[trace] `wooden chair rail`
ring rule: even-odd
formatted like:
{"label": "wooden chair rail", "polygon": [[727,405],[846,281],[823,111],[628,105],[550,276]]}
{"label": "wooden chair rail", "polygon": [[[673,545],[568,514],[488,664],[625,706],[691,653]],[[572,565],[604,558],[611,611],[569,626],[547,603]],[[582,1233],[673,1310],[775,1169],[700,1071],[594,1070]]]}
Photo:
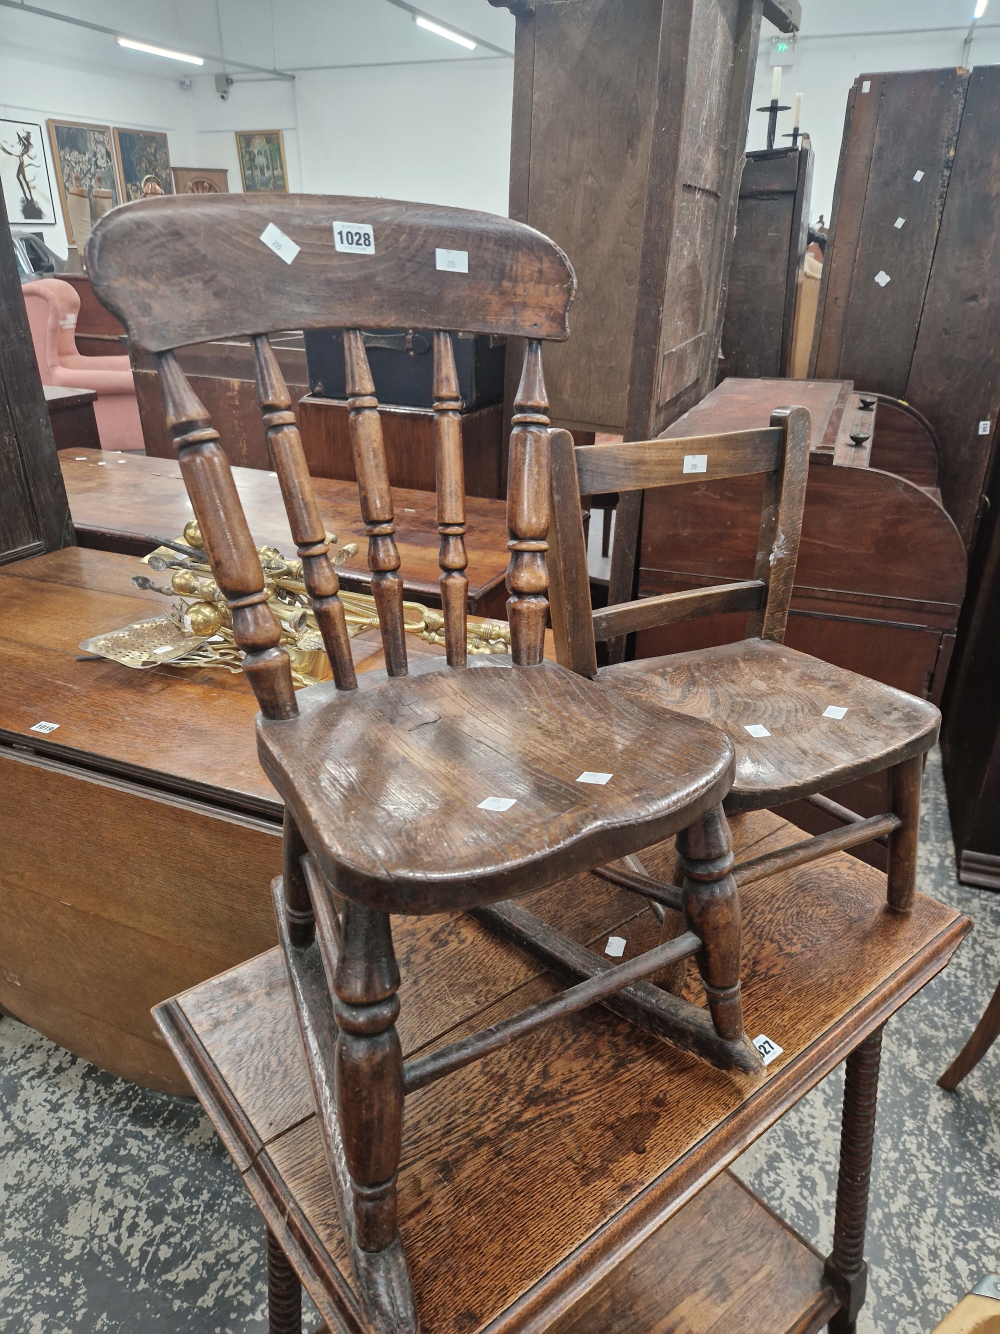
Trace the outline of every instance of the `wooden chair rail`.
{"label": "wooden chair rail", "polygon": [[404,1064],[404,1092],[409,1094],[529,1033],[547,1022],[572,1014],[608,997],[632,983],[695,954],[702,946],[701,939],[690,930],[628,961],[593,976],[468,1037]]}
{"label": "wooden chair rail", "polygon": [[609,882],[639,894],[653,903],[679,911],[683,909],[683,890],[677,886],[636,871],[623,872],[614,867],[607,866],[594,869],[593,873]]}
{"label": "wooden chair rail", "polygon": [[633,602],[604,607],[593,611],[594,636],[597,641],[605,641],[615,637],[702,616],[728,612],[757,610],[765,604],[766,584],[757,579],[652,596]]}
{"label": "wooden chair rail", "polygon": [[[854,824],[862,822],[865,817],[821,794],[813,794],[803,799],[810,804],[844,824]],[[883,835],[871,840],[887,847],[888,840],[887,836]]]}
{"label": "wooden chair rail", "polygon": [[674,439],[658,439],[618,444],[582,446],[575,451],[581,493],[586,495],[641,490],[647,487],[671,485],[775,471],[781,463],[783,432],[780,426]]}
{"label": "wooden chair rail", "polygon": [[782,849],[775,853],[761,856],[734,867],[733,876],[739,886],[763,879],[779,871],[787,870],[892,833],[902,827],[903,821],[894,814],[884,814],[855,822],[842,829],[827,832]]}

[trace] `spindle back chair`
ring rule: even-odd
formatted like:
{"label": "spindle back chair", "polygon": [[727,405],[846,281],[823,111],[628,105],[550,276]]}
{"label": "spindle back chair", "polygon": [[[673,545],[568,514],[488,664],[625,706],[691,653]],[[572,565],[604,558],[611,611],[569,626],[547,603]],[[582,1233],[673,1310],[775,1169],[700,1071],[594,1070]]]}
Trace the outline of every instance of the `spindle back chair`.
{"label": "spindle back chair", "polygon": [[[732,781],[733,747],[719,730],[545,661],[550,430],[541,364],[541,341],[566,338],[575,280],[569,261],[549,238],[508,219],[426,205],[341,197],[229,195],[142,200],[109,213],[92,232],[86,262],[96,295],[125,324],[131,346],[156,355],[170,428],[216,582],[225,595],[247,676],[262,708],[257,724],[260,761],[285,802],[283,877],[272,886],[282,950],[361,1303],[373,1331],[414,1331],[419,1323],[395,1219],[404,1096],[548,1021],[598,1001],[719,1066],[759,1074],[760,1060],[743,1032],[739,971],[740,927],[729,833],[721,803]],[[399,979],[388,913],[431,913],[468,909],[511,939],[544,937],[556,971],[578,984],[484,1031],[404,1063],[396,1025]],[[177,346],[233,336],[252,338],[258,391],[271,456],[334,679],[296,694],[260,564],[219,438],[174,354]],[[361,330],[415,326],[434,330],[437,508],[447,664],[425,659],[408,669],[402,614],[402,584],[379,416]],[[338,588],[288,395],[265,330],[343,328],[352,444],[387,669],[356,678]],[[508,499],[511,659],[466,657],[465,519],[460,417],[450,330],[517,336],[526,344],[512,427]],[[690,930],[619,968],[555,932],[510,901],[675,834],[688,875],[683,892]],[[668,995],[642,980],[691,955],[697,958],[709,1010]]]}

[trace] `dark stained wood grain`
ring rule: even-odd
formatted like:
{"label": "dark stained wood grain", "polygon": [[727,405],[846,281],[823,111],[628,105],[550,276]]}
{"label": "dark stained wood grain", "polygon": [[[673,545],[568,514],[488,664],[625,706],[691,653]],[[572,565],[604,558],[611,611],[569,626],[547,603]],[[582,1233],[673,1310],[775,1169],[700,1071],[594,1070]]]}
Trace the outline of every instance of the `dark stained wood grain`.
{"label": "dark stained wood grain", "polygon": [[[748,1028],[773,1036],[785,1050],[755,1091],[628,1027],[601,1010],[587,1011],[557,1028],[547,1028],[407,1099],[399,1190],[401,1231],[411,1262],[418,1308],[425,1326],[444,1332],[538,1328],[603,1331],[609,1326],[585,1318],[591,1296],[601,1312],[603,1274],[616,1292],[612,1270],[664,1224],[749,1143],[944,964],[969,924],[949,910],[920,897],[909,919],[886,913],[884,878],[841,854],[820,867],[801,868],[743,893]],[[351,1290],[335,1266],[346,1264],[294,1029],[294,1020],[276,951],[183,996],[161,1011],[163,1022],[267,1218],[281,1221],[283,1241],[325,1319],[361,1334]],[[549,981],[521,982],[513,993],[506,970],[497,975],[490,1004],[489,974],[505,948],[466,918],[455,918],[467,969],[487,984],[469,1029],[551,992]],[[416,1025],[403,1049],[460,1036],[433,989],[407,986],[404,962],[401,1021]],[[787,843],[794,832],[771,815],[738,816],[733,827],[738,852]],[[606,898],[607,884],[585,875],[561,892],[576,907]],[[630,952],[656,940],[659,927],[647,909],[626,929]],[[540,1099],[536,1071],[543,1066],[559,1073],[559,1099]],[[403,959],[409,931],[427,933],[433,920],[409,920],[395,928]],[[710,1267],[701,1262],[700,1309],[715,1309]],[[643,1266],[643,1283],[670,1284],[673,1264]],[[650,857],[651,870],[663,874],[674,854],[664,847]],[[691,1263],[682,1252],[676,1259],[679,1284]],[[239,1103],[254,1110],[239,1131]],[[641,1313],[651,1299],[634,1294]],[[808,988],[810,1007],[798,1002]]]}
{"label": "dark stained wood grain", "polygon": [[712,392],[661,433],[661,438],[666,440],[696,435],[762,429],[769,427],[771,411],[783,406],[802,406],[809,410],[811,421],[811,449],[834,448],[850,398],[852,382],[844,380],[789,380],[782,378],[746,378],[728,375]]}
{"label": "dark stained wood grain", "polygon": [[[133,346],[153,353],[191,343],[281,329],[401,327],[409,320],[425,327],[561,339],[568,336],[567,314],[576,283],[566,258],[548,238],[503,218],[429,205],[337,196],[283,196],[261,201],[247,194],[143,199],[110,214],[88,242],[87,265],[96,296],[126,325]],[[375,255],[336,252],[334,221],[373,228]],[[462,250],[469,253],[469,272],[440,279],[435,266],[435,248]],[[277,227],[301,249],[288,265],[259,240],[268,224]],[[141,275],[136,273],[136,247],[145,257]]]}
{"label": "dark stained wood grain", "polygon": [[71,389],[54,386],[42,386],[57,451],[84,448],[100,450],[101,444],[93,405],[97,397],[96,391]]}
{"label": "dark stained wood grain", "polygon": [[940,477],[940,443],[934,430],[926,419],[912,404],[879,394],[870,452],[869,465],[875,469],[900,475],[920,487],[938,488]]}

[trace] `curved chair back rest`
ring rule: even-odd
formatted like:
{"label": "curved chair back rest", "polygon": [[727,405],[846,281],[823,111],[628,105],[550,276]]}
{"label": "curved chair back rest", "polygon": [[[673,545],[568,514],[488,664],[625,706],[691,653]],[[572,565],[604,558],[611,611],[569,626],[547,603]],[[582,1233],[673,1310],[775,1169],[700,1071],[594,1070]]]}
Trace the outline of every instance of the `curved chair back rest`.
{"label": "curved chair back rest", "polygon": [[339,690],[356,688],[345,618],[289,395],[266,334],[285,329],[342,328],[352,444],[388,674],[406,675],[402,582],[379,414],[362,333],[364,329],[433,328],[440,582],[448,664],[466,663],[465,507],[459,394],[451,331],[514,335],[527,340],[511,438],[508,496],[510,621],[513,662],[524,667],[541,662],[547,613],[548,421],[539,340],[565,340],[576,278],[565,255],[552,241],[525,225],[482,213],[376,199],[291,195],[263,200],[244,195],[168,197],[138,201],[108,213],[94,229],[87,247],[87,268],[96,296],[125,324],[132,347],[156,354],[170,430],[216,581],[232,612],[234,638],[245,653],[244,668],[266,717],[287,719],[297,714],[289,657],[279,646],[280,628],[268,606],[263,572],[217,432],[174,356],[175,347],[228,337],[251,336],[259,404],[305,582]]}
{"label": "curved chair back rest", "polygon": [[[809,463],[810,415],[804,407],[779,408],[772,413],[769,427],[715,435],[576,447],[568,431],[551,432],[552,517],[550,571],[553,633],[559,662],[590,678],[597,674],[596,642],[622,638],[627,634],[704,615],[748,610],[746,635],[783,643],[799,547]],[[754,579],[646,598],[592,610],[580,496],[706,481],[759,473],[766,474]]]}

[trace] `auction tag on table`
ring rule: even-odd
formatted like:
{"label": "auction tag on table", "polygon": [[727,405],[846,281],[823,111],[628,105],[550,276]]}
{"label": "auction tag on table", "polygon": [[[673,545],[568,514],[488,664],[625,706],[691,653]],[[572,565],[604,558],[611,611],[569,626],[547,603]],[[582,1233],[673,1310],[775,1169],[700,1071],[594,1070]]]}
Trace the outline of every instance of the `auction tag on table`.
{"label": "auction tag on table", "polygon": [[744,725],[744,729],[752,736],[756,738],[761,738],[768,737],[772,734],[763,725],[757,724],[751,725]]}
{"label": "auction tag on table", "polygon": [[978,434],[986,436],[990,434],[991,428],[991,421],[988,419],[979,422],[978,427]]}
{"label": "auction tag on table", "polygon": [[763,1064],[767,1066],[783,1053],[783,1049],[764,1034],[760,1034],[751,1041],[761,1057]]}
{"label": "auction tag on table", "polygon": [[44,721],[40,721],[30,727],[30,731],[42,733],[50,733],[57,729],[60,725],[55,723]]}
{"label": "auction tag on table", "polygon": [[708,455],[684,455],[682,471],[684,474],[695,473],[706,473],[707,469]]}
{"label": "auction tag on table", "polygon": [[508,810],[516,803],[516,799],[503,798],[497,797],[489,797],[478,804],[478,808],[491,811],[504,812]]}
{"label": "auction tag on table", "polygon": [[919,183],[923,178],[925,173],[921,170],[917,170],[914,175],[912,180]]}
{"label": "auction tag on table", "polygon": [[875,277],[874,281],[879,285],[884,288],[891,280],[890,276],[883,270],[880,271]]}
{"label": "auction tag on table", "polygon": [[627,943],[625,939],[617,936],[611,936],[608,940],[605,951],[606,955],[613,957],[622,957]]}
{"label": "auction tag on table", "polygon": [[575,781],[579,783],[583,783],[601,785],[606,785],[613,776],[613,774],[593,771],[584,771]]}
{"label": "auction tag on table", "polygon": [[838,720],[843,719],[848,711],[848,707],[830,705],[824,711],[822,716],[824,717]]}
{"label": "auction tag on table", "polygon": [[271,222],[264,230],[259,239],[286,263],[291,264],[300,251],[300,247]]}
{"label": "auction tag on table", "polygon": [[374,232],[372,224],[352,223],[333,221],[333,231],[336,252],[372,255],[375,253]]}
{"label": "auction tag on table", "polygon": [[466,273],[469,271],[467,251],[441,248],[435,248],[436,268],[439,270]]}
{"label": "auction tag on table", "polygon": [[900,216],[895,220],[894,227],[897,229],[901,229],[905,223],[905,218]]}

